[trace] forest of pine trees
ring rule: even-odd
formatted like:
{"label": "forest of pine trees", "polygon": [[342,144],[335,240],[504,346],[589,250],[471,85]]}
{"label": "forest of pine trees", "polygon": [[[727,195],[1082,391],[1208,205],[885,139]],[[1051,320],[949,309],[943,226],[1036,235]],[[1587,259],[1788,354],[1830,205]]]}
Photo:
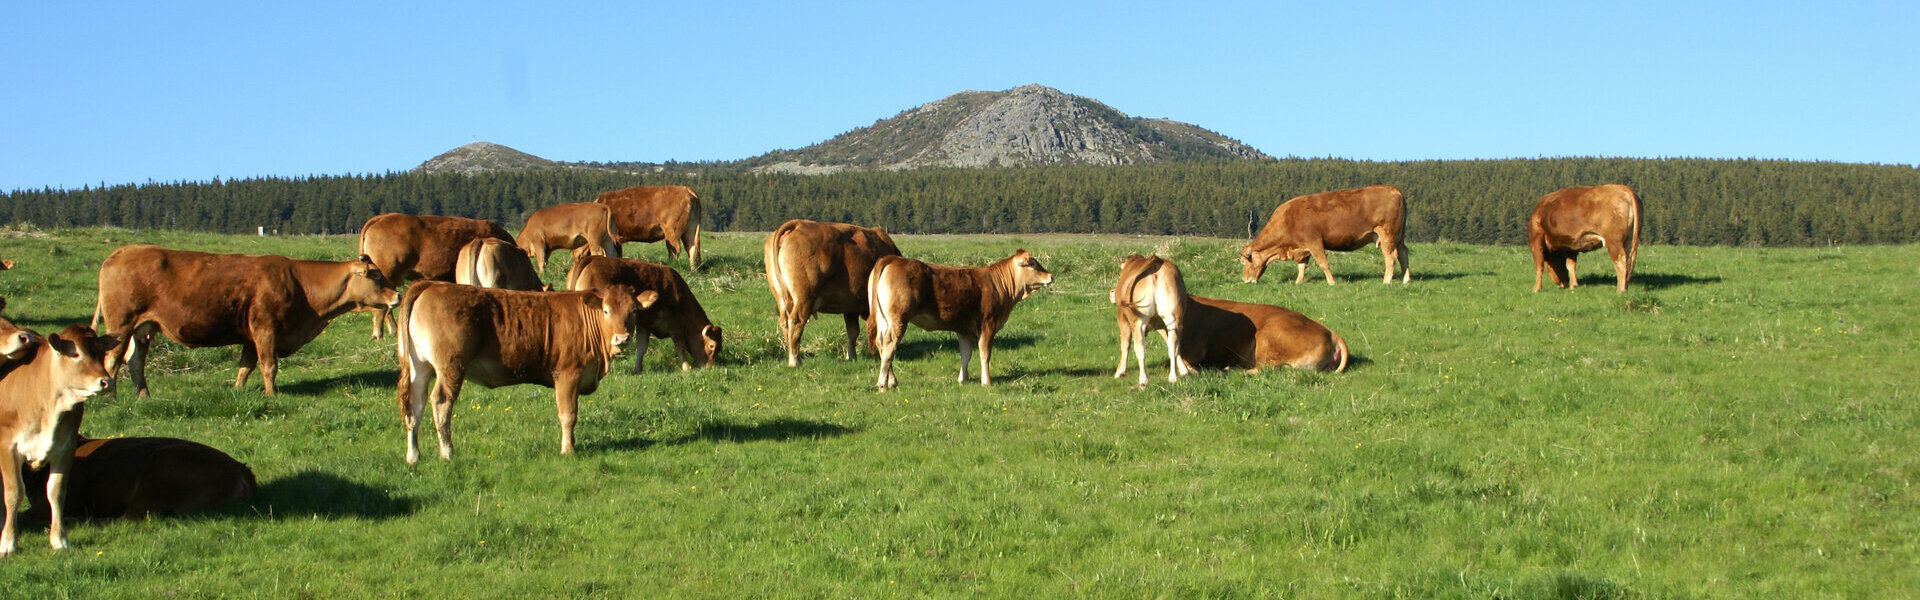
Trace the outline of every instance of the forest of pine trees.
{"label": "forest of pine trees", "polygon": [[590,201],[602,191],[635,185],[688,184],[702,197],[707,230],[766,231],[793,217],[881,226],[900,233],[1012,233],[1057,232],[1168,234],[1245,237],[1262,225],[1274,207],[1291,196],[1378,183],[1393,184],[1406,192],[1410,240],[1497,244],[1524,243],[1523,222],[1538,196],[1562,187],[1614,182],[1632,186],[1643,199],[1644,242],[1657,244],[1791,246],[1920,242],[1920,171],[1911,166],[1752,160],[1580,158],[1461,161],[1368,162],[1328,159],[1205,162],[1114,167],[1056,167],[858,172],[819,176],[756,174],[718,170],[702,174],[634,174],[588,169],[497,171],[472,175],[415,173],[118,185],[74,190],[17,190],[0,197],[0,222],[52,228],[101,225],[251,234],[258,227],[286,234],[355,232],[368,217],[385,212],[456,215],[492,219],[515,231],[531,210],[558,203]]}

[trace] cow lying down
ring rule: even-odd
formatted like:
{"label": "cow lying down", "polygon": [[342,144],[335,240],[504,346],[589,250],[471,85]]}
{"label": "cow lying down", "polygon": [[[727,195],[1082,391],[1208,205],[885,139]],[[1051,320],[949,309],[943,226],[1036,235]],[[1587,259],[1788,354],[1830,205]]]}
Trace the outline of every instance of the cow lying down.
{"label": "cow lying down", "polygon": [[[94,519],[135,518],[153,514],[178,514],[209,508],[233,500],[251,498],[257,490],[256,478],[247,466],[215,448],[187,440],[159,437],[92,439],[80,437],[66,479],[65,514]],[[25,491],[36,498],[44,497],[48,474],[46,468],[26,471]],[[28,519],[41,520],[47,518],[46,506],[38,503],[26,513]]]}
{"label": "cow lying down", "polygon": [[1330,329],[1298,312],[1277,306],[1238,302],[1189,295],[1179,337],[1179,355],[1187,368],[1237,368],[1255,371],[1264,366],[1284,366],[1321,371],[1343,372],[1350,357],[1344,341]]}

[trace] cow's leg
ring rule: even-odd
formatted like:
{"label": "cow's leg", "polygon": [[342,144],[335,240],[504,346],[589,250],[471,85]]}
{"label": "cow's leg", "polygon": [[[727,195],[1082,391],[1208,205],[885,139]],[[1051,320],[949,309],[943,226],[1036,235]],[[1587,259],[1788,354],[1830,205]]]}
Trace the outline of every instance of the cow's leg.
{"label": "cow's leg", "polygon": [[371,335],[370,339],[377,340],[383,338],[392,320],[390,308],[386,307],[378,307],[373,310]]}
{"label": "cow's leg", "polygon": [[[1179,343],[1179,334],[1180,330],[1176,321],[1160,331],[1165,339],[1169,358],[1169,375],[1168,382],[1177,383],[1180,372],[1180,364],[1177,351]],[[1143,384],[1144,382],[1144,368],[1143,370]]]}
{"label": "cow's leg", "polygon": [[144,369],[147,355],[153,341],[153,326],[148,325],[136,328],[129,333],[125,358],[125,364],[129,371],[129,379],[135,390],[138,398],[144,400],[149,398]]}
{"label": "cow's leg", "polygon": [[1138,375],[1137,387],[1145,387],[1148,377],[1144,364],[1144,338],[1147,325],[1146,320],[1135,317],[1133,329],[1130,334]]}
{"label": "cow's leg", "polygon": [[430,401],[428,385],[435,370],[430,363],[414,364],[412,360],[401,360],[398,387],[398,400],[406,441],[405,461],[410,465],[416,465],[419,457],[417,435],[418,425],[425,406]]}
{"label": "cow's leg", "polygon": [[679,335],[671,338],[677,356],[680,360],[680,367],[683,373],[692,370],[691,361],[694,357],[692,344],[696,339],[700,339],[698,335],[690,337],[683,335]]}
{"label": "cow's leg", "polygon": [[848,313],[843,316],[846,332],[847,343],[845,352],[844,359],[849,361],[854,359],[856,354],[856,349],[860,332],[860,316],[856,313]]}
{"label": "cow's leg", "polygon": [[959,355],[960,357],[957,381],[960,383],[965,383],[967,379],[968,364],[972,357],[977,340],[969,337],[964,332],[957,335],[959,342]]}
{"label": "cow's leg", "polygon": [[0,452],[0,495],[0,504],[4,505],[4,525],[0,525],[0,556],[10,555],[16,548],[16,540],[17,514],[24,496],[20,459],[10,447]]}
{"label": "cow's leg", "polygon": [[1402,272],[1402,284],[1410,283],[1410,261],[1409,263],[1410,252],[1408,246],[1404,240],[1396,239],[1395,241],[1397,261],[1399,262]]}
{"label": "cow's leg", "polygon": [[1624,240],[1610,240],[1603,244],[1616,271],[1617,287],[1616,293],[1624,293],[1626,286],[1631,275],[1624,244]]}
{"label": "cow's leg", "polygon": [[1572,290],[1577,287],[1577,275],[1576,264],[1577,252],[1568,251],[1564,255],[1564,260],[1566,289]]}
{"label": "cow's leg", "polygon": [[577,418],[577,374],[554,373],[557,415],[560,429],[560,453],[564,455],[573,455],[575,443],[574,429]]}
{"label": "cow's leg", "polygon": [[699,223],[695,221],[687,224],[683,234],[683,243],[687,249],[690,271],[698,272],[701,259],[699,232],[700,228]]}
{"label": "cow's leg", "polygon": [[788,355],[788,367],[797,367],[799,363],[799,352],[805,326],[810,316],[796,300],[793,303],[782,307],[781,324],[784,344]]}
{"label": "cow's leg", "polygon": [[450,364],[448,368],[440,369],[436,377],[435,393],[432,398],[434,420],[439,449],[439,457],[443,460],[450,460],[452,449],[451,418],[453,413],[452,409],[464,383],[464,367]]}
{"label": "cow's leg", "polygon": [[243,345],[239,352],[239,363],[236,376],[232,386],[237,389],[243,385],[258,364],[259,353],[255,348],[255,344],[250,342]]}
{"label": "cow's leg", "polygon": [[[895,328],[894,319],[881,319],[878,323],[874,324],[876,352],[879,358],[879,370],[876,386],[879,390],[884,391],[897,385],[893,372],[893,362],[900,338],[903,332]],[[880,319],[880,314],[876,313],[873,318]]]}
{"label": "cow's leg", "polygon": [[[991,383],[989,367],[991,352],[991,342],[995,332],[988,330],[983,330],[979,337],[978,345],[980,368],[980,381],[983,386]],[[1136,339],[1136,348],[1139,343]]]}
{"label": "cow's leg", "polygon": [[264,340],[256,343],[258,356],[257,360],[263,380],[263,389],[265,395],[271,396],[276,394],[277,366],[277,354],[276,345],[277,341],[272,335],[268,335]]}
{"label": "cow's leg", "polygon": [[651,335],[648,331],[642,329],[632,333],[631,338],[634,344],[635,356],[632,371],[635,375],[642,372],[644,358],[649,348]]}
{"label": "cow's leg", "polygon": [[1130,344],[1132,337],[1132,324],[1129,319],[1117,316],[1116,321],[1118,332],[1119,360],[1113,378],[1119,378],[1125,375]]}
{"label": "cow's leg", "polygon": [[1537,293],[1541,288],[1543,275],[1547,270],[1547,258],[1545,250],[1542,244],[1534,243],[1530,243],[1529,248],[1534,259],[1535,275],[1535,281],[1532,291]]}
{"label": "cow's leg", "polygon": [[1324,248],[1316,246],[1308,248],[1312,258],[1323,272],[1328,285],[1335,285],[1335,280],[1331,272],[1328,257]]}
{"label": "cow's leg", "polygon": [[1304,281],[1306,274],[1307,261],[1304,259],[1297,262],[1297,274],[1295,284],[1299,284],[1304,283]]}

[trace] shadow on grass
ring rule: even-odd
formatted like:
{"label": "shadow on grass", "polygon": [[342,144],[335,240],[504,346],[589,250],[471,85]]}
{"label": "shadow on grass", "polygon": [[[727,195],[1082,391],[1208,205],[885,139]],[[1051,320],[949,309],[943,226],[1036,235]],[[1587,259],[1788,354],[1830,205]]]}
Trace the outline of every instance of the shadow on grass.
{"label": "shadow on grass", "polygon": [[[1629,289],[1637,286],[1651,291],[1686,285],[1697,285],[1719,283],[1723,281],[1722,277],[1716,276],[1695,277],[1690,275],[1662,273],[1634,273],[1629,283]],[[1608,284],[1612,283],[1612,278],[1608,277]]]}
{"label": "shadow on grass", "polygon": [[315,396],[327,394],[343,386],[356,386],[370,388],[394,388],[398,381],[398,370],[378,370],[337,375],[319,379],[279,382],[277,389],[278,393],[305,396]]}
{"label": "shadow on grass", "polygon": [[391,490],[355,482],[333,474],[316,471],[305,471],[263,483],[250,503],[232,505],[221,512],[237,517],[255,516],[269,519],[350,517],[382,519],[406,516],[415,512],[417,503],[413,499],[394,495]]}
{"label": "shadow on grass", "polygon": [[0,311],[0,317],[4,317],[19,327],[30,329],[43,334],[57,332],[71,324],[90,325],[92,318],[91,314],[74,317],[25,317],[15,314],[10,311]]}
{"label": "shadow on grass", "polygon": [[861,429],[811,420],[778,419],[763,423],[746,425],[730,422],[709,422],[702,425],[698,432],[666,440],[652,440],[641,438],[632,438],[594,443],[582,443],[580,449],[594,451],[641,451],[657,445],[674,446],[703,441],[745,443],[766,441],[781,442],[796,439],[817,439],[859,433]]}
{"label": "shadow on grass", "polygon": [[[942,351],[951,352],[957,357],[959,347],[956,334],[949,332],[929,332],[913,327],[920,335],[907,334],[896,348],[895,360],[914,360]],[[993,339],[992,348],[994,352],[1031,346],[1037,341],[1034,336],[1023,334],[999,335]],[[979,360],[976,355],[971,361]]]}

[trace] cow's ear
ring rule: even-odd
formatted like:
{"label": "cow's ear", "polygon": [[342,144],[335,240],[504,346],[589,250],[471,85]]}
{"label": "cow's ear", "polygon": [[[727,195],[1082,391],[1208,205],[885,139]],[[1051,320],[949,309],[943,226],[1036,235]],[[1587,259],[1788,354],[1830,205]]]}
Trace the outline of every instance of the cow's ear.
{"label": "cow's ear", "polygon": [[659,294],[653,290],[646,290],[636,295],[635,299],[639,308],[645,309],[649,308],[658,301]]}
{"label": "cow's ear", "polygon": [[54,334],[47,337],[47,340],[50,347],[60,354],[69,358],[79,358],[80,354],[80,348],[75,342],[65,339],[59,334]]}
{"label": "cow's ear", "polygon": [[10,269],[15,266],[15,262],[10,259],[0,259],[0,270]]}
{"label": "cow's ear", "polygon": [[93,341],[94,348],[104,354],[111,353],[115,350],[121,348],[126,338],[124,336],[116,334],[97,336]]}

